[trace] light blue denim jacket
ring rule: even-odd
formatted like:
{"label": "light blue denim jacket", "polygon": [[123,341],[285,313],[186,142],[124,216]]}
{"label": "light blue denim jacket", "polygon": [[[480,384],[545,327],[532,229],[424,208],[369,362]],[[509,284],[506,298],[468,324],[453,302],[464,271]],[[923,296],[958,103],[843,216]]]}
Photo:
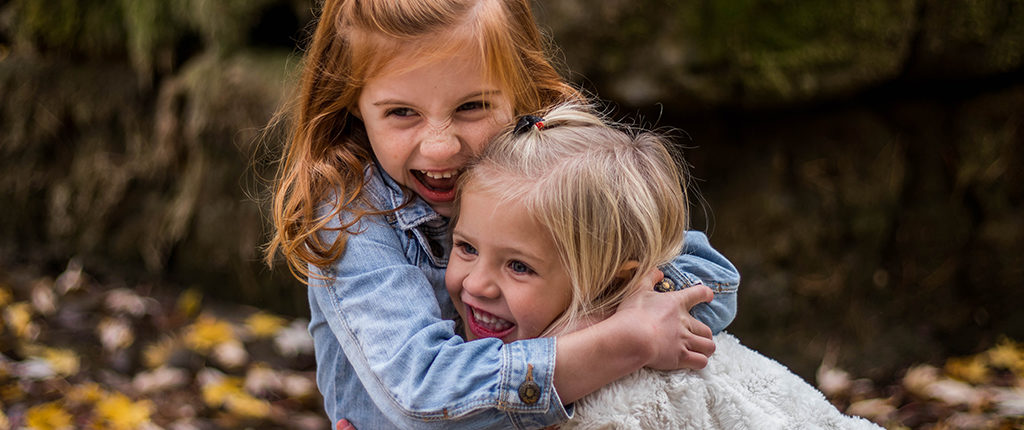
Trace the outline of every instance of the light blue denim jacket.
{"label": "light blue denim jacket", "polygon": [[[444,285],[443,278],[450,246],[447,237],[447,219],[434,212],[425,202],[416,197],[411,203],[387,215],[365,217],[350,230],[344,255],[326,270],[311,266],[308,293],[311,311],[310,332],[314,338],[318,386],[324,398],[326,411],[333,424],[345,417],[359,430],[402,428],[540,428],[564,422],[571,416],[571,406],[564,407],[553,387],[555,338],[536,338],[504,344],[497,338],[465,342],[454,331],[456,313]],[[662,271],[678,286],[685,287],[702,282],[716,291],[713,303],[695,306],[692,314],[718,333],[734,318],[739,275],[731,263],[711,248],[705,236],[697,231],[687,233],[684,252]],[[386,210],[400,207],[406,198],[398,185],[376,165],[367,167],[365,193],[376,208]],[[529,377],[540,387],[540,397],[532,404],[520,399],[519,388]],[[330,243],[338,233],[324,230],[320,237]],[[341,214],[342,219],[352,219],[349,213]]]}

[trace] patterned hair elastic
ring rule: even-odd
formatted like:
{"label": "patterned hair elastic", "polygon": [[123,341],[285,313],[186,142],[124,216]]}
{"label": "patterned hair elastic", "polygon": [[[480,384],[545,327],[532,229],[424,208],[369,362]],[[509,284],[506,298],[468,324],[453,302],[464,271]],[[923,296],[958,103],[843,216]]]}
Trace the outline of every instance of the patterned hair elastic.
{"label": "patterned hair elastic", "polygon": [[536,126],[538,130],[544,128],[544,119],[540,117],[532,115],[524,115],[519,118],[513,132],[516,136],[523,133],[530,129],[530,127]]}

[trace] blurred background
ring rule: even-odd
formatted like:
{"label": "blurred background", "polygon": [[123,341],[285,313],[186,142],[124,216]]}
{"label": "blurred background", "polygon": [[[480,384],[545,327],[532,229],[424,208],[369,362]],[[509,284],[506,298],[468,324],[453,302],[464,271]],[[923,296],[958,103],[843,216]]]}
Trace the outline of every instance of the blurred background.
{"label": "blurred background", "polygon": [[[882,382],[895,379],[912,363],[941,363],[945,358],[979,353],[1005,338],[1024,340],[1024,163],[1024,1],[1016,0],[758,0],[626,1],[548,0],[535,3],[535,13],[556,48],[560,67],[571,80],[647,126],[679,128],[698,198],[693,208],[693,228],[709,233],[712,243],[736,264],[743,276],[738,317],[729,329],[746,343],[813,381],[824,356],[852,374]],[[284,133],[266,126],[293,86],[316,4],[308,0],[51,0],[8,0],[0,6],[0,265],[9,273],[28,268],[57,276],[72,261],[96,278],[197,289],[210,297],[298,317],[308,314],[304,288],[281,266],[271,272],[259,260],[269,231],[264,200]]]}

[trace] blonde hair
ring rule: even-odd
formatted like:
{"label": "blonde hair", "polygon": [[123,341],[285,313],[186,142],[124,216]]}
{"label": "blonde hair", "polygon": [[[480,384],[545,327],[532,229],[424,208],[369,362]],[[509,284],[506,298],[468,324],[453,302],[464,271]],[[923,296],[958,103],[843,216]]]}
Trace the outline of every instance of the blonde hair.
{"label": "blonde hair", "polygon": [[[283,255],[292,273],[302,282],[309,276],[308,263],[325,268],[343,255],[349,229],[365,215],[382,213],[368,206],[363,192],[365,167],[373,157],[362,121],[351,115],[366,81],[379,73],[395,56],[399,47],[412,46],[420,55],[409,56],[422,64],[447,55],[462,47],[471,46],[480,52],[487,77],[500,86],[510,100],[515,113],[530,112],[551,104],[584,98],[560,77],[545,55],[545,43],[535,23],[528,0],[326,0],[323,5],[319,20],[304,60],[300,89],[293,103],[292,134],[283,154],[273,188],[272,212],[274,233],[266,248],[265,262],[271,266],[278,251]],[[339,227],[340,233],[333,243],[322,242],[319,234],[344,209],[354,214],[350,222]],[[317,208],[333,195],[333,209],[325,216],[317,216]]]}
{"label": "blonde hair", "polygon": [[[574,326],[585,318],[610,314],[648,270],[669,261],[680,252],[687,223],[687,201],[681,164],[666,139],[652,132],[641,132],[622,126],[610,124],[584,106],[569,104],[555,107],[543,114],[543,129],[531,125],[522,133],[510,128],[494,139],[460,180],[459,190],[478,190],[498,196],[500,201],[514,200],[524,202],[528,212],[550,233],[571,281],[572,297],[569,307],[543,334],[550,335]],[[637,262],[633,270],[621,270],[631,262]]]}

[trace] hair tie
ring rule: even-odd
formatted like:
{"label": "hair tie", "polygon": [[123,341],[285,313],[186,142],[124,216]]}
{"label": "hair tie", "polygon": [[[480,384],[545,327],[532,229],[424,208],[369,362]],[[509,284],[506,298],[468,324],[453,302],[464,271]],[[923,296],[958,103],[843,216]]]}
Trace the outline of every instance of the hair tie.
{"label": "hair tie", "polygon": [[544,128],[543,118],[537,116],[531,115],[525,115],[520,117],[514,129],[514,134],[517,135],[521,134],[527,131],[530,127],[535,126],[538,130]]}

